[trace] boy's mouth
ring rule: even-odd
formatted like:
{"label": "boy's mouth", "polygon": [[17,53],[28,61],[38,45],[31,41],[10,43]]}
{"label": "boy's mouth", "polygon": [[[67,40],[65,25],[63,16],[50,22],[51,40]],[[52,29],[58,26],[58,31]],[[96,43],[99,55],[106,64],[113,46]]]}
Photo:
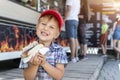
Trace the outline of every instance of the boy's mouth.
{"label": "boy's mouth", "polygon": [[42,36],[48,36],[48,33],[47,33],[43,31],[41,33]]}

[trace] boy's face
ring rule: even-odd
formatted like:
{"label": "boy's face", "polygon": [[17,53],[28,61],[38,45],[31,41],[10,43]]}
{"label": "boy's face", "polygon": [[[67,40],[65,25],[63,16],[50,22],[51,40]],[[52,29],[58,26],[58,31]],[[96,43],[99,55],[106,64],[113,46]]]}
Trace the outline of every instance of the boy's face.
{"label": "boy's face", "polygon": [[51,42],[58,37],[60,32],[59,31],[59,26],[57,20],[53,17],[51,18],[47,16],[43,16],[45,17],[41,17],[38,25],[36,29],[36,33],[38,37],[40,40],[41,41],[47,42]]}

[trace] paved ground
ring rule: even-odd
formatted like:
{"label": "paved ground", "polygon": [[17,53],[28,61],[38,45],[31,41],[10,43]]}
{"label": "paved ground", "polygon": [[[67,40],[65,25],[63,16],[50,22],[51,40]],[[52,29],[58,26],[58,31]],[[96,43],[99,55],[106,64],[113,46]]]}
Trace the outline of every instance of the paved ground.
{"label": "paved ground", "polygon": [[117,61],[113,59],[108,59],[108,60],[104,65],[102,69],[98,78],[98,80],[120,80],[120,61]]}
{"label": "paved ground", "polygon": [[[102,67],[104,60],[103,58],[98,55],[88,55],[88,59],[79,61],[80,62],[74,63],[74,64],[70,62],[65,69],[65,75],[63,79],[63,80],[120,80],[120,61],[117,61],[112,58],[109,59],[105,62],[103,67]],[[17,68],[18,69],[7,70],[9,71],[0,72],[0,80],[25,80],[23,79],[22,70]],[[98,76],[98,79],[97,78]]]}
{"label": "paved ground", "polygon": [[103,58],[97,55],[88,55],[87,58],[89,59],[84,59],[78,62],[73,64],[74,63],[69,63],[67,67],[66,66],[65,75],[63,79],[64,80],[96,80],[99,74],[99,70],[100,71],[102,67],[104,62]]}
{"label": "paved ground", "polygon": [[[69,62],[69,63],[65,69],[65,75],[63,79],[64,80],[96,80],[102,67],[104,62],[103,58],[97,55],[88,55],[87,58],[89,59],[84,59],[78,62],[73,64],[74,63]],[[18,69],[14,69],[6,71],[0,73],[0,80],[25,80],[23,79],[22,70],[17,68]]]}
{"label": "paved ground", "polygon": [[[118,61],[117,61],[112,58],[109,59],[105,62],[103,67],[102,67],[104,60],[103,62],[103,58],[97,55],[88,55],[88,59],[82,60],[76,63],[74,63],[74,64],[70,62],[65,69],[65,75],[63,79],[63,80],[120,80],[120,60]],[[17,68],[18,69],[7,70],[9,71],[0,72],[0,80],[25,80],[23,79],[22,70]],[[100,70],[101,68],[101,72]],[[98,76],[98,79],[97,78]]]}

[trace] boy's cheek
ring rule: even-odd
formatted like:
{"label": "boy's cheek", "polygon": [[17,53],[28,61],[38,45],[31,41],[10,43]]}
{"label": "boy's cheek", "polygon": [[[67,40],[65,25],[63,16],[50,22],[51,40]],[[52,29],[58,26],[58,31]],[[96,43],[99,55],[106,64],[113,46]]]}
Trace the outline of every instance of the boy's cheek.
{"label": "boy's cheek", "polygon": [[58,32],[56,32],[55,37],[55,39],[59,37],[60,33]]}

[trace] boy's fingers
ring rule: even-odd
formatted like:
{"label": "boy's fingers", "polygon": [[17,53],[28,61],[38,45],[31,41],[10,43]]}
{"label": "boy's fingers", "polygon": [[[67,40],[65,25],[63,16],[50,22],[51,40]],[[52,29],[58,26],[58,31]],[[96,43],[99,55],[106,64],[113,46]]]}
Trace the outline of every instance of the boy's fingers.
{"label": "boy's fingers", "polygon": [[33,61],[34,57],[32,56],[30,60],[31,64]]}

